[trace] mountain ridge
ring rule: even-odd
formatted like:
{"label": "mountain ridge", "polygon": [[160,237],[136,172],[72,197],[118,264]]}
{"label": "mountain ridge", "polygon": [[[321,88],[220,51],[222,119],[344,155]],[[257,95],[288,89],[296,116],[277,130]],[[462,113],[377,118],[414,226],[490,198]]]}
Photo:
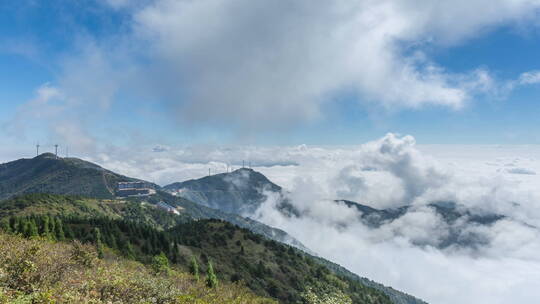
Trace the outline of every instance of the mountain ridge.
{"label": "mountain ridge", "polygon": [[115,198],[114,190],[117,182],[141,181],[141,180],[118,174],[93,163],[76,158],[65,158],[57,157],[51,153],[43,153],[33,158],[27,159],[25,158],[1,164],[0,167],[0,200],[23,194],[34,193],[43,193],[83,195],[93,197],[106,199]]}
{"label": "mountain ridge", "polygon": [[275,192],[279,192],[283,189],[272,182],[264,175],[250,168],[241,168],[229,173],[222,173],[185,181],[172,183],[163,187],[164,190],[194,201],[205,206],[231,213],[242,214],[249,214],[254,212],[266,198],[261,191],[266,190]]}

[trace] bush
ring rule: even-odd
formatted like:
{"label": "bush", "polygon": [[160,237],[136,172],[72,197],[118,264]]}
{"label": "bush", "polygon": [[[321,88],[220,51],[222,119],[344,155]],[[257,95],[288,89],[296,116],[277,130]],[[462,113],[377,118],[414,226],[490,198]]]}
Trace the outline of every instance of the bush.
{"label": "bush", "polygon": [[165,273],[169,273],[170,270],[169,261],[165,254],[162,251],[160,254],[153,257],[152,264],[152,268],[156,274]]}

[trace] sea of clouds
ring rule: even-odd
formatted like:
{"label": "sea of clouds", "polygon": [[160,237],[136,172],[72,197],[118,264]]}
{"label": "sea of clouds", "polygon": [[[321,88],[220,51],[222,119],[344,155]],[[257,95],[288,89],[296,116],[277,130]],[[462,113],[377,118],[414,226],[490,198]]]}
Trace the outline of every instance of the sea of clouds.
{"label": "sea of clouds", "polygon": [[[117,148],[88,158],[110,169],[127,175],[146,179],[162,185],[207,175],[210,168],[212,175],[241,167],[243,162],[266,175],[272,181],[284,187],[292,204],[304,213],[302,217],[287,217],[277,211],[278,196],[269,192],[265,203],[251,216],[265,223],[285,230],[321,256],[336,262],[361,275],[417,296],[431,303],[536,303],[540,296],[536,283],[540,280],[540,226],[540,158],[540,146],[417,145],[413,137],[389,134],[380,139],[358,146],[328,147],[314,146],[274,147],[223,147],[209,146],[175,147],[158,146],[135,152]],[[485,242],[477,248],[452,247],[437,250],[437,243],[449,232],[450,226],[426,204],[435,201],[452,201],[461,204],[476,214],[501,214],[507,217],[490,226],[482,226],[458,221],[453,227],[464,235],[473,234],[481,237]],[[332,204],[332,199],[348,199],[377,208],[391,208],[406,205],[414,206],[405,216],[378,228],[369,228],[358,220],[358,211],[343,204]]]}

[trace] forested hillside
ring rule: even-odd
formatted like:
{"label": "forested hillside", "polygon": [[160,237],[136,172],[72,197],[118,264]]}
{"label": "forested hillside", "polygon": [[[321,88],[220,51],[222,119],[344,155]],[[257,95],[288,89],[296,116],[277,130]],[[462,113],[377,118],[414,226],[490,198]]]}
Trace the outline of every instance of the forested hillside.
{"label": "forested hillside", "polygon": [[20,236],[8,235],[0,232],[0,303],[34,304],[73,303],[94,303],[98,304],[123,303],[232,304],[272,304],[276,301],[258,296],[242,285],[220,282],[214,286],[207,284],[207,275],[201,271],[199,279],[169,264],[166,260],[158,256],[147,266],[135,261],[119,257],[107,250],[101,259],[95,245],[85,245],[78,242],[51,242],[52,235],[41,238],[24,239]]}
{"label": "forested hillside", "polygon": [[160,231],[150,226],[126,220],[103,218],[86,218],[45,215],[26,215],[3,218],[1,224],[2,230],[29,238],[42,237],[49,240],[60,241],[79,240],[84,243],[94,245],[98,257],[106,257],[108,251],[150,265],[157,255],[163,255],[177,268],[195,273],[195,269],[203,273],[208,272],[208,266],[211,262],[221,281],[233,283],[242,282],[258,295],[277,299],[284,303],[312,303],[306,300],[306,294],[318,298],[330,298],[341,299],[342,303],[391,303],[388,297],[382,292],[340,275],[334,273],[297,249],[264,238],[249,231],[219,220],[204,220],[187,222],[165,231]]}

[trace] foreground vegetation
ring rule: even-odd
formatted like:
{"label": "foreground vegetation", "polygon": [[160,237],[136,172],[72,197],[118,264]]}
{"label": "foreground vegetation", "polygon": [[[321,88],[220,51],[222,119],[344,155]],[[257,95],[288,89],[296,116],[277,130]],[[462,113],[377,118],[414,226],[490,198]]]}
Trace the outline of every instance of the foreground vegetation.
{"label": "foreground vegetation", "polygon": [[113,254],[107,253],[105,258],[99,259],[95,246],[81,244],[80,242],[56,243],[41,238],[25,239],[21,237],[2,233],[0,237],[0,296],[0,303],[143,303],[195,303],[199,304],[214,303],[233,303],[237,304],[250,303],[277,303],[272,300],[257,296],[239,284],[229,284],[225,283],[209,288],[203,279],[197,280],[191,275],[168,267],[166,263],[154,263],[152,267],[145,266],[138,262],[117,257]]}

